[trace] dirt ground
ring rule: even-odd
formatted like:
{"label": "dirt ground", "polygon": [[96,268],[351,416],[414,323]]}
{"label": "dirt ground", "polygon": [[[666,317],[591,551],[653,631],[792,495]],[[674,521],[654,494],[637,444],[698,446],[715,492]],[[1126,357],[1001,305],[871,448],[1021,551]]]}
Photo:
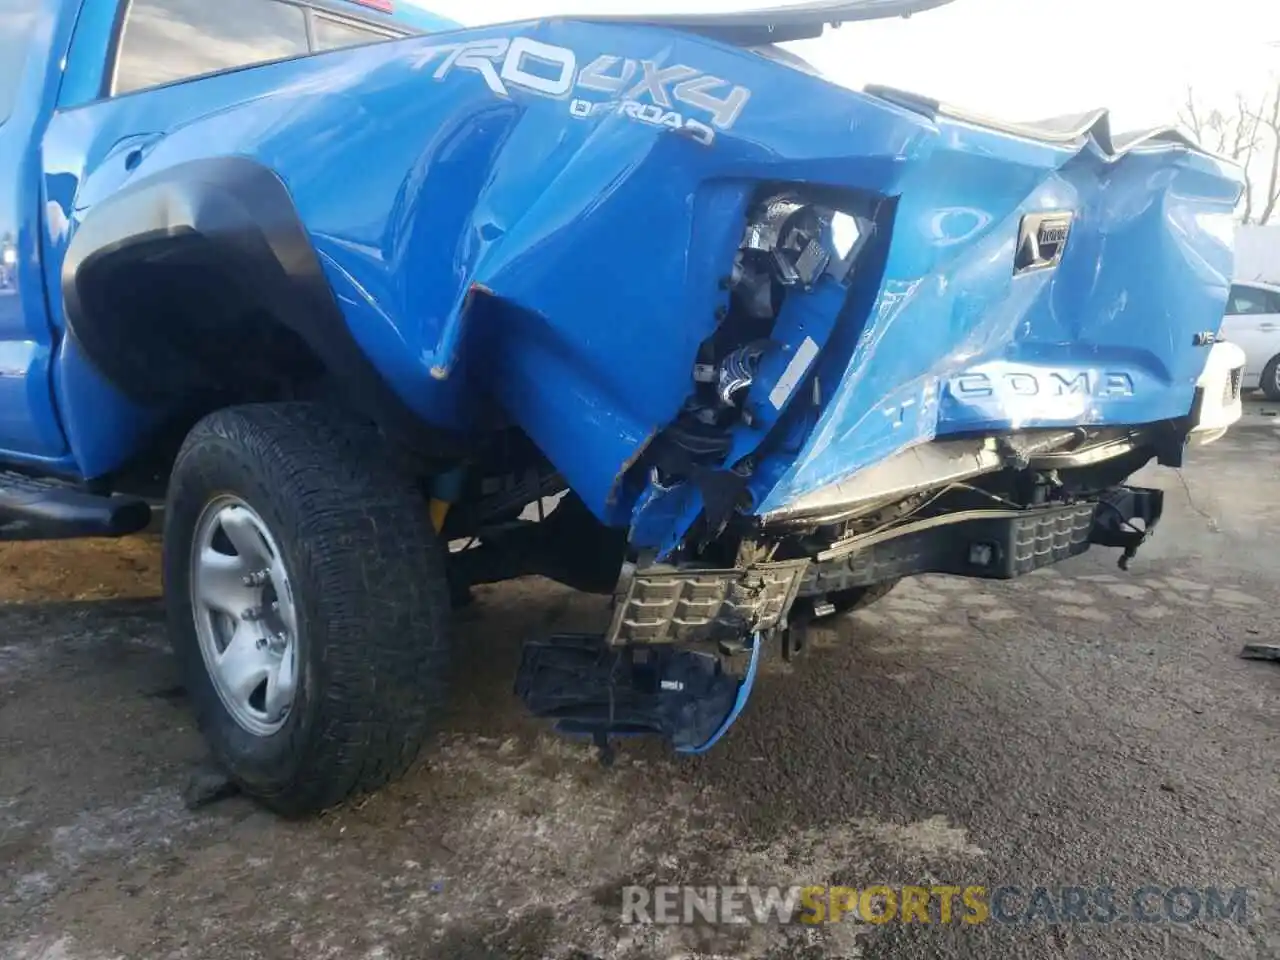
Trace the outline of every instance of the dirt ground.
{"label": "dirt ground", "polygon": [[[308,822],[282,822],[239,796],[190,812],[182,789],[204,755],[164,642],[156,541],[0,546],[0,950],[2,960],[431,958],[912,957],[1280,957],[1275,909],[1280,867],[1280,666],[1237,659],[1243,641],[1280,638],[1273,613],[1280,598],[1280,431],[1257,409],[1249,426],[1197,454],[1185,471],[1149,470],[1143,478],[1170,491],[1164,526],[1127,575],[1101,550],[1011,584],[919,577],[870,610],[822,631],[799,662],[768,661],[745,717],[718,749],[704,758],[677,758],[656,743],[627,742],[614,769],[602,770],[587,747],[559,739],[522,714],[510,691],[522,638],[543,630],[591,628],[606,614],[601,602],[535,578],[485,589],[459,619],[456,694],[444,729],[417,772],[387,790]],[[1128,889],[1145,883],[1249,886],[1249,923],[944,927],[844,923],[821,929],[622,926],[619,895],[624,884],[1102,883]]]}
{"label": "dirt ground", "polygon": [[146,536],[114,541],[74,541],[53,545],[42,543],[0,544],[0,603],[33,603],[57,601],[84,601],[157,597],[161,590],[159,537]]}

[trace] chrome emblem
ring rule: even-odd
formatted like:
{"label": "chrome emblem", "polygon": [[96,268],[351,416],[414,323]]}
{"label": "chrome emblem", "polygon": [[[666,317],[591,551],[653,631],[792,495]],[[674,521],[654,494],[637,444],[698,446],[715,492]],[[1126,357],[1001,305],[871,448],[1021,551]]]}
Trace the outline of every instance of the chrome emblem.
{"label": "chrome emblem", "polygon": [[1025,215],[1022,219],[1015,258],[1015,274],[1054,267],[1060,262],[1069,237],[1074,216],[1069,210]]}

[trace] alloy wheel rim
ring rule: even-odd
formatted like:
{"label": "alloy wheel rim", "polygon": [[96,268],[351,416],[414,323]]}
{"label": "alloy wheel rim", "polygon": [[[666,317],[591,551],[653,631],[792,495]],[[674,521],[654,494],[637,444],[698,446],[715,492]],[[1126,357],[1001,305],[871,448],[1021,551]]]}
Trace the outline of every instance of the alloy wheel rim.
{"label": "alloy wheel rim", "polygon": [[278,731],[286,721],[296,698],[299,672],[296,611],[291,584],[282,554],[269,528],[256,511],[236,495],[221,495],[207,505],[197,521],[190,560],[191,603],[199,645],[208,674],[223,705],[241,728],[256,736],[268,736]]}

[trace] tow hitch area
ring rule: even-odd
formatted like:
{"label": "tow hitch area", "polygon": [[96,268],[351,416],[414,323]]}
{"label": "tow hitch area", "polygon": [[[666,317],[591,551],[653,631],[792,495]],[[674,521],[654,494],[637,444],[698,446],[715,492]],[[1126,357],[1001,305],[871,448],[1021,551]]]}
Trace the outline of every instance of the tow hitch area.
{"label": "tow hitch area", "polygon": [[591,737],[600,749],[601,763],[612,764],[611,737],[650,734],[664,737],[681,753],[698,754],[711,748],[737,719],[751,692],[763,643],[757,633],[734,660],[743,663],[741,677],[725,672],[720,655],[664,646],[610,646],[600,635],[560,635],[525,643],[515,691],[534,715],[555,720],[558,733]]}
{"label": "tow hitch area", "polygon": [[[1153,533],[1162,515],[1163,503],[1163,492],[1155,489],[1127,487],[1118,487],[1105,492],[1099,500],[1090,537],[1091,543],[1103,546],[1122,548],[1123,552],[1118,562],[1120,569],[1127,570],[1137,551]],[[1140,521],[1142,526],[1137,526],[1134,521]]]}

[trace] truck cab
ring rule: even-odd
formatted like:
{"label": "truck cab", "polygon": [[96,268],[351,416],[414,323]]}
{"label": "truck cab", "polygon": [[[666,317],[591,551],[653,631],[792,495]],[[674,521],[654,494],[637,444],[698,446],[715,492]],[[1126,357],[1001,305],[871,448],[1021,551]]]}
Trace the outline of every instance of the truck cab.
{"label": "truck cab", "polygon": [[[71,170],[44,169],[46,132],[56,114],[73,126],[75,114],[131,94],[261,65],[458,26],[419,7],[380,0],[292,3],[281,0],[231,0],[213,5],[190,0],[87,0],[83,3],[58,0],[0,0],[0,458],[86,479],[118,466],[116,452],[128,448],[102,435],[132,414],[112,415],[121,398],[109,396],[104,384],[81,384],[82,375],[89,376],[73,346],[65,342],[65,326],[44,288],[58,276],[46,274],[46,233],[53,242],[66,234],[66,203],[74,194],[77,176]],[[145,126],[106,148],[120,155],[116,179],[127,172],[128,160],[147,147]]]}

